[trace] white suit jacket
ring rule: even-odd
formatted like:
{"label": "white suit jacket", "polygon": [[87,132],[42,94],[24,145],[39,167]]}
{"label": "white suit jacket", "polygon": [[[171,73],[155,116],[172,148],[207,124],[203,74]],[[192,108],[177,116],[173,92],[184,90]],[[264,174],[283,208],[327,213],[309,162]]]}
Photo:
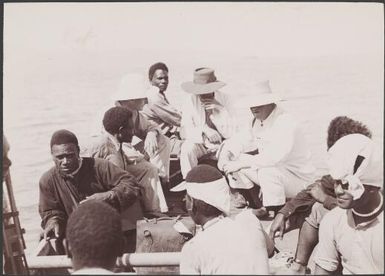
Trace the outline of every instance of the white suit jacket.
{"label": "white suit jacket", "polygon": [[[184,134],[185,138],[191,142],[196,143],[203,143],[202,133],[205,122],[206,117],[204,108],[201,103],[199,96],[195,95],[188,95],[183,107],[182,112],[181,128]],[[226,139],[230,137],[234,131],[234,125],[231,106],[229,105],[229,101],[228,96],[223,93],[219,91],[215,91],[215,100],[219,102],[223,107],[223,109],[219,111],[214,111],[210,116],[210,118],[216,127],[219,133]]]}

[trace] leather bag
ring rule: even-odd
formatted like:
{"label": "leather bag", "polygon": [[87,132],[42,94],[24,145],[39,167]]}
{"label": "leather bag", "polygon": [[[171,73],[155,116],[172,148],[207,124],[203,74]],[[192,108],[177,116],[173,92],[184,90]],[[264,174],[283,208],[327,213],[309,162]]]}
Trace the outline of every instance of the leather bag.
{"label": "leather bag", "polygon": [[[137,221],[137,230],[136,253],[165,252],[180,252],[185,242],[191,239],[195,235],[196,225],[190,217],[185,217],[179,216],[177,217],[164,217],[149,219],[145,219]],[[175,267],[140,267],[134,268],[138,274],[179,274],[179,266]]]}

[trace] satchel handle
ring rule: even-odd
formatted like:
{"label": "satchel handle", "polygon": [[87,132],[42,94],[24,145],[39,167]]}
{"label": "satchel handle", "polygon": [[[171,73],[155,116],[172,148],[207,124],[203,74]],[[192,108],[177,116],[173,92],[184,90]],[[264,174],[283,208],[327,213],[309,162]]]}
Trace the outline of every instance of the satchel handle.
{"label": "satchel handle", "polygon": [[166,217],[154,218],[150,219],[144,218],[146,221],[147,222],[152,222],[156,224],[159,221],[171,220],[175,220],[176,223],[182,216],[183,215],[179,215],[175,218],[171,217]]}

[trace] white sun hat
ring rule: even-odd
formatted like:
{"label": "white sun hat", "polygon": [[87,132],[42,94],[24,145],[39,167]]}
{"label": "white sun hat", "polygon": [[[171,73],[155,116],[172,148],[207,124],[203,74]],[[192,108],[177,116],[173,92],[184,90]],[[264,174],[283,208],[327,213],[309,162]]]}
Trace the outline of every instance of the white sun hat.
{"label": "white sun hat", "polygon": [[142,74],[134,73],[130,73],[123,76],[118,87],[117,92],[113,95],[112,99],[114,102],[119,101],[127,100],[140,99],[146,98],[146,91],[149,87],[148,83],[145,78]]}
{"label": "white sun hat", "polygon": [[244,89],[248,90],[242,92],[242,90],[240,94],[245,96],[239,98],[237,106],[242,107],[252,107],[265,105],[282,101],[280,96],[272,92],[269,80],[264,81],[251,83],[243,86],[243,90]]}
{"label": "white sun hat", "polygon": [[138,110],[142,110],[144,105],[148,102],[146,90],[150,87],[148,83],[142,74],[134,73],[129,73],[124,76],[121,80],[116,93],[112,96],[111,100],[113,105],[126,107],[132,109]]}

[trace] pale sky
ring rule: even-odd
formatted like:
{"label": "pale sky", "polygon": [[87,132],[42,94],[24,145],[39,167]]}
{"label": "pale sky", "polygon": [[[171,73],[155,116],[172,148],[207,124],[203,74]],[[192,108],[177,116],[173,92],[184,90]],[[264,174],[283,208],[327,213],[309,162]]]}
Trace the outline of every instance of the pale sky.
{"label": "pale sky", "polygon": [[51,51],[64,50],[85,49],[102,51],[140,49],[161,50],[201,51],[264,56],[310,56],[314,55],[370,53],[376,55],[382,55],[384,50],[383,5],[378,3],[214,3],[8,3],[4,4],[4,38],[5,58],[8,52],[24,54],[31,50]]}

